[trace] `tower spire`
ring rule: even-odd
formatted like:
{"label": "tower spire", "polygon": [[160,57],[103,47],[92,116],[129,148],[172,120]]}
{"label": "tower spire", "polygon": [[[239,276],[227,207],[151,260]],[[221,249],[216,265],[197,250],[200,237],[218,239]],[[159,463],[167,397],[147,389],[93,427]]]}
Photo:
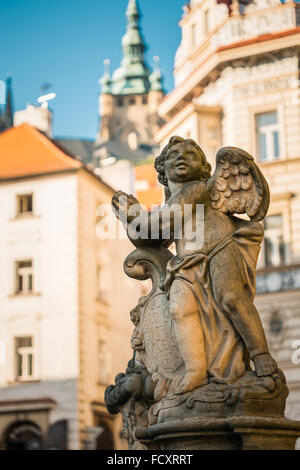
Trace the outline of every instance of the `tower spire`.
{"label": "tower spire", "polygon": [[128,7],[127,5],[126,15],[130,22],[130,18],[132,18],[136,17],[138,19],[140,15],[138,7],[136,0],[129,0]]}
{"label": "tower spire", "polygon": [[136,0],[129,0],[126,12],[127,20],[127,30],[122,39],[123,58],[122,60],[121,67],[114,73],[112,81],[112,92],[117,95],[142,94],[147,93],[150,87],[149,80],[149,76],[150,72],[146,64],[144,55],[146,47],[140,28],[140,11]]}
{"label": "tower spire", "polygon": [[11,77],[7,77],[6,82],[6,101],[5,116],[5,120],[6,128],[9,128],[13,126],[13,113],[12,94],[12,79]]}
{"label": "tower spire", "polygon": [[155,56],[153,57],[154,65],[154,70],[150,76],[149,78],[151,91],[163,91],[163,84],[162,86],[163,79],[160,67],[160,60],[159,56]]}
{"label": "tower spire", "polygon": [[110,60],[108,59],[104,59],[103,63],[104,65],[104,72],[103,76],[99,81],[99,82],[101,85],[101,93],[104,94],[111,94],[111,85],[110,66]]}

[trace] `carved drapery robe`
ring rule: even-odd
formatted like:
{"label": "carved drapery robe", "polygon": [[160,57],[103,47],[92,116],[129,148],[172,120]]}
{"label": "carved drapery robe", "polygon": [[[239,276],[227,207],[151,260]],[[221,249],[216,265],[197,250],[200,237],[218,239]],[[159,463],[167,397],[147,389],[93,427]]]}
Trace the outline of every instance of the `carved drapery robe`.
{"label": "carved drapery robe", "polygon": [[205,344],[206,360],[209,380],[224,383],[233,383],[249,369],[249,358],[243,341],[230,319],[216,301],[214,295],[214,281],[210,273],[210,262],[219,252],[227,249],[229,245],[234,244],[235,259],[230,262],[237,263],[245,286],[248,286],[249,295],[253,301],[255,290],[255,271],[260,248],[260,244],[263,238],[263,228],[261,224],[254,222],[236,221],[238,228],[223,240],[208,253],[198,252],[181,257],[175,256],[168,263],[165,284],[166,292],[169,293],[172,282],[175,278],[185,283],[191,290],[197,302]]}

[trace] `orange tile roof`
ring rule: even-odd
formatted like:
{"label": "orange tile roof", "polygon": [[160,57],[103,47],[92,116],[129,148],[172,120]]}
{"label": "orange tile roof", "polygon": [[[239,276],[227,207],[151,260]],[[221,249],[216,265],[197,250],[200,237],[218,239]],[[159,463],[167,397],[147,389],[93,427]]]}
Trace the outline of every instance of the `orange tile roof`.
{"label": "orange tile roof", "polygon": [[145,180],[148,182],[150,186],[157,186],[158,184],[157,173],[154,167],[154,163],[148,164],[147,164],[134,167],[136,179],[139,180]]}
{"label": "orange tile roof", "polygon": [[29,124],[25,123],[19,126],[11,128],[0,134],[0,179],[6,179],[24,176],[64,171],[70,169],[77,169],[82,167],[82,163],[66,154],[59,148],[48,138]]}
{"label": "orange tile roof", "polygon": [[155,205],[160,205],[163,201],[164,197],[164,193],[162,185],[158,181],[157,177],[157,173],[154,167],[154,163],[138,166],[134,168],[136,180],[139,181],[146,181],[149,185],[148,189],[144,190],[137,190],[137,197],[141,204],[142,204],[148,209],[150,209],[152,204]]}
{"label": "orange tile roof", "polygon": [[158,206],[162,204],[164,199],[164,195],[163,188],[161,187],[152,187],[145,191],[137,191],[137,198],[141,204],[145,206],[147,209],[151,209],[151,205],[158,205]]}

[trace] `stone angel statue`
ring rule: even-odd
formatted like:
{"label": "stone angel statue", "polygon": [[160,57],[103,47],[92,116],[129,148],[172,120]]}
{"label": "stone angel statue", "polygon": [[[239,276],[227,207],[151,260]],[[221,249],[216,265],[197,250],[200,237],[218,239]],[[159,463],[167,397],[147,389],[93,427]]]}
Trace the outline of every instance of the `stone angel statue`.
{"label": "stone angel statue", "polygon": [[[259,223],[265,216],[269,206],[269,189],[266,181],[251,155],[241,149],[232,147],[221,148],[216,155],[216,170],[211,177],[211,167],[202,150],[194,140],[174,136],[156,159],[155,164],[159,180],[165,187],[166,201],[163,206],[150,212],[145,211],[138,205],[139,210],[132,215],[130,207],[139,204],[137,199],[122,192],[115,193],[112,203],[115,213],[128,230],[128,236],[139,249],[163,249],[174,241],[176,246],[176,256],[170,256],[166,261],[163,283],[160,288],[165,294],[163,307],[157,306],[169,319],[169,342],[173,342],[180,358],[174,366],[174,373],[167,377],[173,394],[182,394],[212,382],[227,384],[233,383],[250,369],[252,359],[257,377],[272,376],[277,370],[277,364],[270,354],[261,321],[253,302],[255,290],[255,271],[263,235],[263,226]],[[196,229],[205,231],[201,249],[191,250],[190,238],[185,237],[184,224],[180,237],[176,237],[175,226],[176,211],[183,213],[186,205],[192,206],[191,217]],[[159,229],[159,240],[139,238],[138,228],[145,222],[149,223],[157,222]],[[203,226],[200,227],[195,217],[197,204],[204,207]],[[234,214],[246,214],[249,218],[239,218]],[[169,229],[170,237],[166,240],[163,236]],[[170,216],[170,209],[174,208],[174,214]],[[159,356],[163,364],[163,356]]]}

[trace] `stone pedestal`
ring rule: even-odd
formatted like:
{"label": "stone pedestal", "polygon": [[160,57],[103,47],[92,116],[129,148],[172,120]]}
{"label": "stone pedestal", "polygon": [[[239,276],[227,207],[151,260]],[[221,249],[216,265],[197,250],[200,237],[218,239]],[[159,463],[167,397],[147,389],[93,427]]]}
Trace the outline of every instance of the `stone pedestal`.
{"label": "stone pedestal", "polygon": [[284,418],[244,417],[232,417],[227,419],[194,418],[190,418],[152,425],[145,428],[140,427],[136,429],[136,438],[149,449],[164,450],[294,450],[296,440],[300,435],[300,422],[288,420]]}

